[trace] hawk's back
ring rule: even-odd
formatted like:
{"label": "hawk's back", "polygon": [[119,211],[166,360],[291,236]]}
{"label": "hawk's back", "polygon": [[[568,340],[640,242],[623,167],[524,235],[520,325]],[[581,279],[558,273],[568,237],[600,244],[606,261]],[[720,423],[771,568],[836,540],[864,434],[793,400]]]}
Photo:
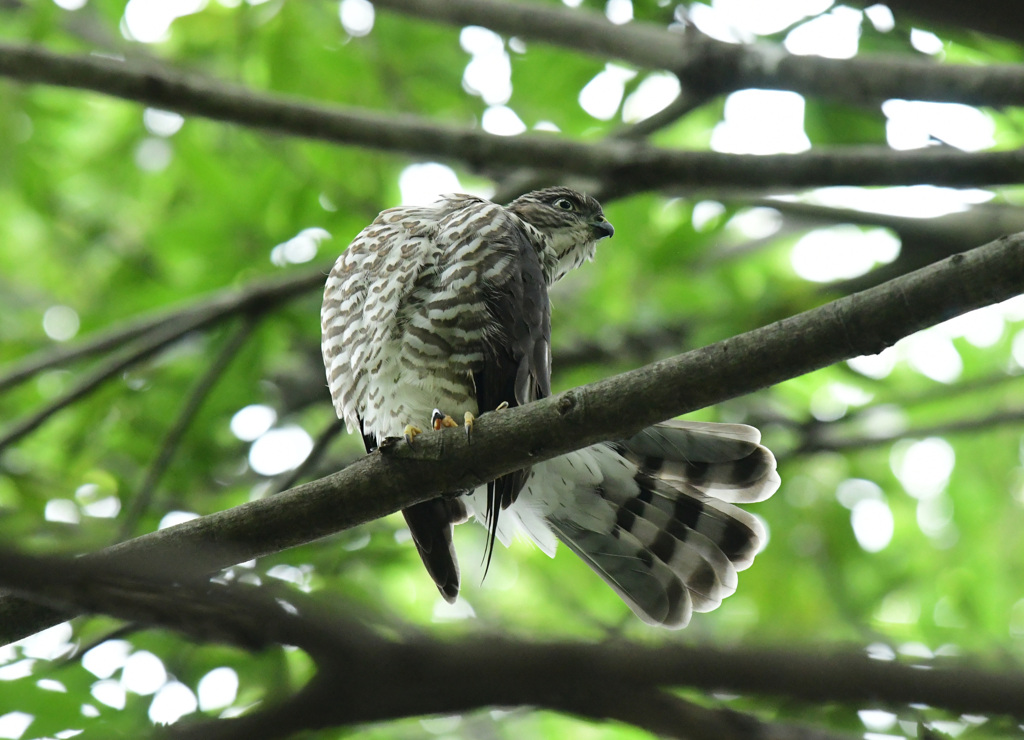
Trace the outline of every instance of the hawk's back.
{"label": "hawk's back", "polygon": [[539,239],[537,232],[499,205],[472,196],[458,195],[426,207],[410,206],[385,210],[358,235],[336,263],[328,279],[322,311],[323,351],[331,394],[339,416],[344,418],[349,428],[379,439],[401,435],[406,424],[427,424],[435,406],[458,418],[465,412],[478,413],[473,373],[482,365],[485,342],[498,339],[488,308],[489,294],[498,289],[511,263],[521,256],[522,239]]}

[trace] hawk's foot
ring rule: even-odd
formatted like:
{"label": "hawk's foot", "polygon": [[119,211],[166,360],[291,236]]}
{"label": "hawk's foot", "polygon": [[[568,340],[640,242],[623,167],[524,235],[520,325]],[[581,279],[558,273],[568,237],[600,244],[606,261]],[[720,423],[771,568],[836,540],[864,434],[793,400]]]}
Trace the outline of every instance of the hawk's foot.
{"label": "hawk's foot", "polygon": [[[431,419],[431,426],[435,431],[439,431],[444,428],[453,428],[459,426],[452,417],[442,412],[438,409],[434,409]],[[464,426],[467,436],[471,441],[471,434],[475,417],[471,412],[467,411],[464,415]]]}
{"label": "hawk's foot", "polygon": [[409,424],[404,428],[403,435],[407,443],[411,445],[416,436],[422,433],[422,430],[411,424]]}
{"label": "hawk's foot", "polygon": [[431,426],[435,431],[439,431],[443,428],[450,428],[455,427],[458,425],[451,416],[443,413],[438,409],[434,408],[431,418]]}

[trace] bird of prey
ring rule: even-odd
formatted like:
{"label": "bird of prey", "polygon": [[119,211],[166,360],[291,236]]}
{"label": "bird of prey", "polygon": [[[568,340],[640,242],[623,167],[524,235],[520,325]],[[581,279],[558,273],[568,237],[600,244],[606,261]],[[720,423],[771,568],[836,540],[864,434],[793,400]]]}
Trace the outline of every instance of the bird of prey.
{"label": "bird of prey", "polygon": [[[555,187],[524,194],[506,207],[471,195],[449,195],[430,206],[404,206],[385,210],[356,237],[337,261],[327,281],[321,315],[323,353],[329,387],[338,416],[362,436],[368,453],[391,437],[415,438],[421,427],[454,425],[452,417],[465,419],[467,431],[475,415],[549,396],[551,372],[549,286],[594,255],[596,242],[615,233],[597,200],[567,188]],[[647,623],[674,628],[685,626],[693,611],[710,611],[736,589],[737,571],[748,567],[766,537],[759,520],[732,504],[763,501],[780,485],[773,455],[759,443],[759,431],[744,425],[671,421],[648,428],[631,438],[596,445],[529,467],[457,497],[440,498],[409,507],[403,513],[423,562],[445,600],[455,601],[461,580],[452,537],[453,525],[474,517],[489,529],[488,554],[496,537],[507,545],[513,534],[523,533],[552,557],[559,540],[576,553]]]}

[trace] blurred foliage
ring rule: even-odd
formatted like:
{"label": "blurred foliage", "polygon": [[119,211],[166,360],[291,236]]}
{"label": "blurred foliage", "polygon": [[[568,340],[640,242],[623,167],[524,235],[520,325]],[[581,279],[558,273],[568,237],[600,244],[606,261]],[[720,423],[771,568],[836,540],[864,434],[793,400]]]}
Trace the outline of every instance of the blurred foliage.
{"label": "blurred foliage", "polygon": [[[1018,363],[1024,354],[1024,311],[988,314],[998,327],[993,340],[973,339],[967,328],[930,331],[963,365],[958,375],[940,382],[920,371],[922,351],[897,353],[894,367],[875,378],[843,364],[695,414],[697,418],[755,423],[780,458],[783,489],[755,511],[769,525],[772,541],[723,606],[676,635],[647,629],[579,560],[563,552],[554,562],[522,544],[497,554],[482,584],[483,531],[465,526],[456,533],[466,581],[458,609],[443,606],[397,516],[230,570],[252,580],[285,576],[303,588],[343,598],[381,624],[413,623],[453,634],[482,628],[530,637],[596,639],[620,633],[639,640],[705,643],[886,645],[912,656],[970,653],[1016,664],[1024,654],[1024,477],[1019,424],[981,425],[959,433],[913,431],[1024,407]],[[0,375],[20,359],[59,346],[44,330],[44,317],[53,306],[71,307],[81,323],[73,343],[150,311],[185,305],[209,292],[324,265],[381,209],[397,204],[404,157],[280,137],[190,117],[170,135],[153,129],[142,106],[71,89],[21,85],[0,79]],[[477,127],[488,105],[462,87],[469,55],[459,44],[459,30],[379,10],[371,34],[352,39],[339,24],[338,3],[216,3],[174,22],[165,41],[146,45],[124,40],[123,2],[96,0],[72,13],[44,1],[0,9],[0,39],[36,42],[56,51],[123,55],[128,64],[167,66],[287,95],[380,111],[412,113],[452,125]],[[710,190],[700,194],[647,193],[605,204],[617,237],[601,244],[596,262],[568,277],[554,293],[555,354],[577,342],[685,322],[689,334],[672,353],[748,330],[823,302],[828,296],[794,271],[789,252],[805,227],[783,228],[744,251],[746,203]],[[191,389],[238,324],[229,320],[119,374],[0,455],[0,539],[36,551],[82,552],[122,539],[121,522]],[[230,431],[232,415],[252,403],[276,408],[278,426],[298,425],[315,438],[334,418],[325,388],[295,403],[295,388],[323,387],[317,358],[319,292],[314,290],[267,314],[199,410],[132,535],[154,530],[170,512],[211,513],[263,495],[271,482],[248,466],[249,446]],[[83,667],[81,657],[49,659],[39,640],[0,650],[0,716],[17,710],[35,716],[24,738],[85,728],[85,737],[138,737],[148,726],[152,696],[129,692],[123,709],[91,696],[101,678]],[[577,103],[580,89],[606,68],[602,60],[537,43],[509,41],[513,108],[528,127],[552,121],[565,137],[598,140],[628,124],[593,119]],[[302,684],[312,668],[303,654],[283,649],[253,655],[149,629],[127,635],[127,652],[150,651],[193,693],[209,670],[229,665],[240,678],[233,713]],[[320,733],[316,737],[516,737],[633,738],[644,734],[618,725],[594,725],[552,714],[514,710]],[[806,100],[805,129],[814,147],[885,143],[885,117],[879,111]],[[58,397],[101,361],[95,358],[48,370],[0,394],[0,430]],[[951,475],[926,496],[912,497],[897,472],[915,439],[944,437],[955,455]],[[739,698],[728,706],[863,732],[856,707],[803,707]],[[718,98],[654,135],[662,146],[705,149],[724,109]],[[851,526],[851,511],[863,497],[881,502],[893,516],[893,537],[879,552],[865,550]],[[979,65],[1021,61],[1020,49],[960,32],[946,39],[948,59]],[[275,265],[270,251],[310,227],[331,233],[309,265]],[[864,22],[861,50],[914,55],[908,23],[882,33]],[[622,354],[613,363],[575,368],[554,378],[559,389],[594,380],[648,360]],[[1001,148],[1024,145],[1019,111],[991,112]],[[87,647],[119,626],[100,617],[76,620],[70,643]],[[926,709],[905,709],[887,732],[915,735],[919,720],[958,720]],[[1010,730],[1002,723],[960,723],[945,729],[980,738]],[[334,467],[362,452],[358,439],[344,435],[329,450]],[[637,17],[668,24],[673,10],[664,3],[635,3]],[[452,164],[464,185],[497,187],[485,174]],[[829,450],[830,439],[869,439],[856,450]],[[121,504],[118,516],[95,515],[111,497]],[[651,73],[640,70],[629,91]],[[996,199],[1018,200],[1009,188]],[[871,442],[886,433],[902,439]]]}

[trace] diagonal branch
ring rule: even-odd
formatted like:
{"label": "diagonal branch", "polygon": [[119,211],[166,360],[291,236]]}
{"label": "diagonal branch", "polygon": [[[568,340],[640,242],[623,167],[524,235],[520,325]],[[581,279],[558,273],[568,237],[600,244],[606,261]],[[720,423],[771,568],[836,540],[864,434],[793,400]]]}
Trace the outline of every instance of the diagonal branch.
{"label": "diagonal branch", "polygon": [[89,395],[125,369],[141,362],[195,331],[238,313],[251,316],[270,310],[279,303],[302,294],[323,283],[325,271],[318,270],[288,279],[256,284],[247,290],[224,292],[174,313],[134,322],[88,341],[78,347],[42,353],[24,361],[4,378],[10,384],[27,378],[45,368],[50,367],[115,346],[114,338],[138,335],[139,339],[108,359],[64,393],[42,408],[8,426],[0,435],[0,450],[30,434],[63,409]]}
{"label": "diagonal branch", "polygon": [[684,35],[644,21],[615,26],[600,13],[537,3],[467,0],[376,0],[374,4],[416,17],[459,26],[480,25],[505,35],[532,39],[602,57],[618,59],[643,67],[665,69],[676,73],[686,88],[722,94],[744,88],[782,89],[849,103],[877,103],[893,98],[965,103],[969,105],[1016,106],[1024,104],[1024,65],[985,66],[941,65],[904,56],[880,55],[843,60],[788,54],[781,46],[765,44],[727,44],[704,36],[689,27]]}
{"label": "diagonal branch", "polygon": [[541,134],[504,137],[477,130],[438,125],[427,119],[310,103],[183,75],[135,69],[113,59],[62,55],[29,46],[0,43],[0,75],[24,81],[90,90],[156,107],[301,137],[406,154],[517,169],[525,166],[566,175],[576,175],[614,181],[617,195],[669,186],[789,189],[839,184],[870,185],[929,183],[949,186],[1018,183],[1024,170],[1024,150],[968,153],[943,149],[896,151],[883,147],[856,147],[782,155],[738,155],[701,151],[680,151],[649,146],[641,142],[620,140],[589,144]]}
{"label": "diagonal branch", "polygon": [[249,314],[267,311],[280,303],[321,288],[331,265],[321,265],[312,270],[299,272],[284,279],[278,278],[255,282],[242,289],[232,288],[214,293],[194,303],[131,320],[78,342],[40,351],[16,362],[0,376],[0,392],[13,387],[42,371],[94,356],[144,338],[173,324],[181,336],[195,330],[209,326],[238,314]]}
{"label": "diagonal branch", "polygon": [[[1016,234],[945,260],[876,287],[733,338],[517,408],[479,418],[471,444],[460,431],[420,435],[414,447],[397,442],[385,452],[364,456],[342,471],[285,492],[127,541],[88,556],[114,562],[133,560],[191,562],[193,570],[210,571],[301,544],[383,516],[447,492],[463,491],[518,469],[600,441],[627,436],[648,425],[766,387],[852,357],[878,352],[905,336],[959,314],[1016,296],[1024,285],[1024,234]],[[0,638],[10,642],[67,616],[43,610],[13,597],[0,598]]]}
{"label": "diagonal branch", "polygon": [[101,386],[127,369],[151,357],[182,338],[200,324],[200,320],[193,317],[181,322],[160,324],[136,343],[130,345],[115,354],[82,378],[72,387],[35,412],[18,420],[6,427],[0,435],[0,451],[39,428],[56,414],[97,390]]}
{"label": "diagonal branch", "polygon": [[121,537],[128,537],[134,530],[139,520],[148,508],[159,481],[167,469],[190,425],[204,402],[251,335],[258,319],[250,316],[245,318],[242,323],[223,346],[183,402],[179,414],[163,439],[158,453],[146,472],[145,477],[132,499],[131,504],[121,524]]}

